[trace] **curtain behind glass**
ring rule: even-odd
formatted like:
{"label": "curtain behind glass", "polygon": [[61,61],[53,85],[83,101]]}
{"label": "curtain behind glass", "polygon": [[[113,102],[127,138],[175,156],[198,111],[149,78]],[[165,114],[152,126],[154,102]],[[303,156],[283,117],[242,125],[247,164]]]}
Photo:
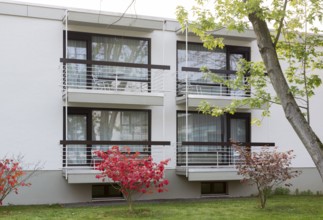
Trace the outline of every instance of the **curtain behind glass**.
{"label": "curtain behind glass", "polygon": [[[213,116],[194,113],[190,113],[188,116],[188,141],[193,142],[222,142],[222,136],[221,134],[222,130],[221,121],[221,117],[213,117]],[[177,134],[178,142],[183,142],[186,138],[186,126],[185,113],[179,113],[177,120],[178,129]],[[206,146],[200,145],[202,146],[190,146],[188,151],[199,151],[203,152],[210,151],[214,151],[219,147],[213,146]]]}
{"label": "curtain behind glass", "polygon": [[[132,39],[117,37],[98,36],[94,36],[92,39],[92,59],[100,61],[121,62],[129,63],[142,64],[148,64],[148,41],[144,40]],[[146,68],[117,67],[113,66],[105,66],[93,65],[93,74],[100,77],[109,78],[113,78],[118,77],[118,79],[147,80],[148,80],[148,69]],[[122,85],[122,89],[126,87],[126,85]]]}
{"label": "curtain behind glass", "polygon": [[[92,139],[98,141],[102,140],[121,141],[148,141],[148,133],[149,129],[148,120],[148,112],[134,111],[113,111],[101,110],[97,110],[92,112],[92,135],[93,133]],[[145,151],[147,146],[135,146],[131,145],[130,148],[134,151]],[[96,149],[102,148],[101,149],[105,150],[110,146],[95,146]]]}
{"label": "curtain behind glass", "polygon": [[[68,72],[67,83],[68,81],[68,86],[73,86],[73,88],[86,88],[87,81],[86,74],[86,64],[78,64],[68,63],[67,66]],[[68,40],[67,54],[67,58],[69,59],[73,59],[86,60],[87,56],[86,45],[86,41],[70,40]]]}
{"label": "curtain behind glass", "polygon": [[[67,125],[68,129],[67,136],[67,140],[86,140],[86,116],[80,115],[69,115],[68,118],[68,123]],[[86,164],[86,145],[67,145],[66,151],[67,163],[68,165],[75,164]]]}
{"label": "curtain behind glass", "polygon": [[[241,54],[230,54],[229,58],[230,60],[230,70],[237,71],[238,69],[238,64],[240,60],[244,58],[245,57]],[[233,96],[243,96],[245,95],[245,91],[241,90],[238,90],[230,89],[230,95]],[[236,79],[236,75],[232,74],[230,76],[231,81],[232,80]]]}
{"label": "curtain behind glass", "polygon": [[236,142],[246,142],[246,119],[236,119],[232,118],[231,120],[230,118],[230,131],[231,141]]}

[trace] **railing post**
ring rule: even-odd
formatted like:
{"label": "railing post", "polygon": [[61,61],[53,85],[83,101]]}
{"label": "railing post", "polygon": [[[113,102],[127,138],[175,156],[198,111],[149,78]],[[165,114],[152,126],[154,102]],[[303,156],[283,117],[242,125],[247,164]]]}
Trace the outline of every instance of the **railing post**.
{"label": "railing post", "polygon": [[67,181],[68,177],[68,161],[67,163],[68,159],[68,148],[66,144],[65,153],[66,151],[65,158],[65,178]]}
{"label": "railing post", "polygon": [[115,85],[115,91],[117,91],[117,87],[118,77],[118,73],[116,72]]}
{"label": "railing post", "polygon": [[186,148],[186,177],[188,177],[188,146],[186,146],[185,150]]}

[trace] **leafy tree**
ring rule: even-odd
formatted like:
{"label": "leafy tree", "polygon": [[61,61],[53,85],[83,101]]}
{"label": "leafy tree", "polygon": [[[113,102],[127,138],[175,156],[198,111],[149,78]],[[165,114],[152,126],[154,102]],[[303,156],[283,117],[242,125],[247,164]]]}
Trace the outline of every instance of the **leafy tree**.
{"label": "leafy tree", "polygon": [[24,172],[21,166],[21,157],[17,157],[19,158],[4,158],[0,160],[0,204],[1,206],[3,202],[6,197],[12,192],[18,194],[18,188],[21,187],[26,187],[31,185],[31,183],[27,183],[26,181],[35,173],[33,172],[32,172],[28,175]]}
{"label": "leafy tree", "polygon": [[[206,47],[210,49],[217,47],[224,47],[223,38],[215,38],[216,31],[225,27],[230,31],[244,32],[252,26],[263,62],[249,62],[241,60],[236,79],[223,81],[213,74],[212,78],[216,81],[220,82],[233,89],[247,89],[251,86],[252,97],[233,101],[230,106],[222,108],[205,103],[199,108],[202,112],[217,116],[226,112],[233,113],[241,106],[249,105],[252,109],[267,106],[263,112],[263,116],[269,116],[271,104],[278,104],[282,106],[287,119],[311,156],[323,181],[323,144],[310,126],[309,98],[314,95],[315,88],[321,85],[321,80],[316,71],[323,68],[322,56],[323,36],[319,34],[323,31],[322,21],[323,17],[323,1],[319,0],[218,0],[211,1],[203,0],[196,0],[197,4],[190,12],[180,5],[177,9],[177,17],[183,28],[187,25],[190,30],[200,37]],[[289,64],[287,69],[283,69],[280,60]],[[277,96],[272,95],[269,84],[273,87]],[[247,80],[248,86],[241,82],[244,76]],[[268,25],[274,29],[269,30]],[[192,21],[188,22],[191,17]]]}
{"label": "leafy tree", "polygon": [[[300,173],[300,171],[294,171],[290,170],[291,160],[296,157],[292,154],[292,150],[285,152],[278,152],[277,149],[262,148],[260,152],[252,152],[244,147],[239,146],[235,146],[235,149],[239,152],[240,158],[241,163],[237,163],[238,174],[244,176],[243,182],[251,183],[251,185],[255,184],[257,188],[261,208],[265,208],[268,196],[272,191],[273,187],[281,184],[287,180],[297,177]],[[289,187],[291,184],[286,182],[285,186]]]}
{"label": "leafy tree", "polygon": [[158,194],[167,190],[164,186],[168,185],[168,180],[164,178],[164,169],[167,164],[169,160],[162,161],[158,164],[154,163],[151,156],[145,157],[138,152],[134,153],[131,153],[130,148],[126,148],[126,152],[121,152],[118,146],[114,146],[105,152],[103,151],[96,151],[97,156],[103,160],[102,162],[97,165],[96,169],[98,169],[102,173],[96,176],[98,179],[103,178],[103,181],[108,177],[118,185],[118,189],[122,192],[126,199],[129,207],[129,211],[133,212],[133,204],[134,200],[133,197],[134,193],[152,193],[157,190]]}

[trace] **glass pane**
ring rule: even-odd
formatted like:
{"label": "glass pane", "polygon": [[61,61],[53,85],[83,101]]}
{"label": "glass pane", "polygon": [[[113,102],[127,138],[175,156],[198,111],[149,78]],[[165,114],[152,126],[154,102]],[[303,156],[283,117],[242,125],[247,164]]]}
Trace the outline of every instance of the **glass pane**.
{"label": "glass pane", "polygon": [[231,139],[231,141],[236,142],[246,142],[246,119],[236,119],[232,118],[234,119],[230,119],[230,129],[231,135],[230,133]]}
{"label": "glass pane", "polygon": [[201,194],[211,194],[211,184],[209,183],[201,183]]}
{"label": "glass pane", "polygon": [[118,37],[94,36],[92,39],[92,59],[94,60],[107,61],[122,62],[142,64],[148,64],[148,41],[146,40],[131,39]]}
{"label": "glass pane", "polygon": [[[188,141],[205,142],[221,142],[221,133],[222,129],[221,122],[221,118],[219,117],[213,117],[213,116],[194,113],[189,113],[188,116]],[[178,122],[178,141],[180,142],[185,141],[186,127],[186,120],[185,113],[179,113],[177,118]]]}
{"label": "glass pane", "polygon": [[[148,64],[149,49],[147,40],[131,39],[119,37],[95,36],[92,39],[92,59],[100,61],[121,62],[129,63],[142,64]],[[113,66],[103,66],[95,65],[92,70],[93,80],[99,79],[100,80],[104,80],[106,89],[109,89],[125,91],[140,91],[143,86],[147,87],[147,82],[126,82],[129,80],[148,81],[148,69],[146,68],[117,67]]]}
{"label": "glass pane", "polygon": [[70,40],[68,40],[67,53],[67,58],[71,59],[75,59],[86,60],[87,55],[86,46],[86,41]]}
{"label": "glass pane", "polygon": [[[86,65],[84,64],[73,64],[69,63],[68,65],[67,63],[67,84],[69,87],[78,88],[86,88],[87,83],[86,70]],[[68,40],[67,54],[67,58],[71,59],[75,59],[86,60],[87,56],[87,54],[86,41],[70,40]]]}
{"label": "glass pane", "polygon": [[225,190],[226,186],[225,188],[225,183],[221,182],[215,182],[211,185],[213,185],[213,190],[211,191],[215,194],[221,194],[226,193],[226,188]]}
{"label": "glass pane", "polygon": [[[240,97],[245,96],[245,92],[244,90],[234,89],[230,89],[230,94],[231,96],[235,96]],[[237,76],[234,74],[230,74],[230,80],[235,80]]]}
{"label": "glass pane", "polygon": [[87,157],[86,152],[86,145],[67,145],[66,150],[67,165],[80,164],[86,164],[87,160],[86,162]]}
{"label": "glass pane", "polygon": [[67,86],[69,87],[83,89],[81,88],[85,89],[87,85],[86,66],[86,64],[74,64],[70,63],[68,64],[67,65]]}
{"label": "glass pane", "polygon": [[235,71],[237,71],[239,60],[244,58],[242,54],[230,54],[230,70]]}
{"label": "glass pane", "polygon": [[[86,140],[86,133],[87,135],[86,126],[86,116],[82,115],[69,115],[68,118],[68,126],[67,124],[68,129],[67,140]],[[67,165],[74,164],[86,164],[86,145],[67,145],[66,150]]]}
{"label": "glass pane", "polygon": [[148,112],[134,111],[111,111],[97,110],[92,112],[93,136],[93,140],[132,140],[141,141],[148,140]]}
{"label": "glass pane", "polygon": [[68,118],[68,126],[67,124],[68,129],[67,140],[86,140],[86,116],[84,115],[69,115]]}
{"label": "glass pane", "polygon": [[[188,67],[192,67],[199,68],[205,66],[209,68],[210,69],[214,69],[225,70],[226,68],[226,55],[225,50],[218,49],[214,50],[209,50],[206,48],[201,44],[197,44],[189,43],[188,46]],[[178,43],[178,51],[177,49],[178,57],[178,69],[180,72],[182,67],[186,66],[186,44],[184,43]]]}
{"label": "glass pane", "polygon": [[148,77],[148,69],[142,68],[118,67],[107,66],[97,65],[93,65],[92,70],[92,75],[93,83],[94,87],[103,87],[107,90],[112,90],[132,92],[136,92],[147,91],[149,78]]}

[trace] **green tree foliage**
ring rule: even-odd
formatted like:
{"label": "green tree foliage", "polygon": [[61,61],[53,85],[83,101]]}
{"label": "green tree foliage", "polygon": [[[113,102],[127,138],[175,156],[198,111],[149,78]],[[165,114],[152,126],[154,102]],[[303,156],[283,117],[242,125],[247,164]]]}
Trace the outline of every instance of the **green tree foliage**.
{"label": "green tree foliage", "polygon": [[[177,9],[177,18],[183,28],[187,28],[200,37],[206,48],[224,47],[224,39],[215,37],[217,30],[225,28],[230,31],[242,32],[252,30],[255,34],[260,54],[262,58],[261,62],[241,60],[239,66],[236,79],[225,81],[212,75],[213,80],[235,89],[250,89],[241,81],[244,77],[251,89],[251,97],[240,100],[235,100],[227,107],[212,106],[207,103],[202,103],[199,108],[202,112],[216,116],[220,115],[226,112],[233,113],[241,106],[247,105],[251,108],[264,108],[262,116],[269,116],[271,104],[278,104],[282,106],[286,117],[310,154],[323,180],[323,158],[322,143],[312,129],[310,125],[309,109],[310,105],[309,99],[315,94],[315,89],[323,84],[318,71],[323,69],[323,1],[319,0],[216,0],[212,1],[204,0],[196,0],[196,4],[190,11],[179,5]],[[281,65],[284,61],[288,68],[283,69]],[[206,69],[202,70],[207,73]]]}

